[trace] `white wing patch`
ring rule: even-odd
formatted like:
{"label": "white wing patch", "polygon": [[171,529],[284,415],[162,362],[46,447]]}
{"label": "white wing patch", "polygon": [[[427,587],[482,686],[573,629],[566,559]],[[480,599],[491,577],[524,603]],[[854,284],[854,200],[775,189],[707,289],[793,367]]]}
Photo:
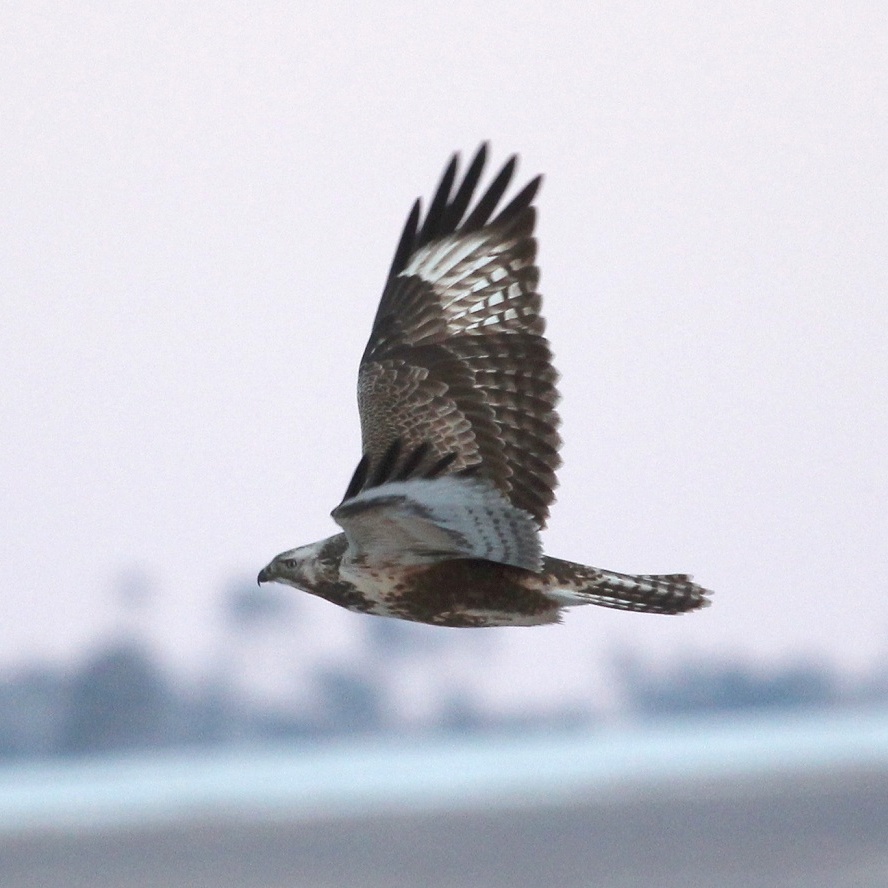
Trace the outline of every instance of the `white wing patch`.
{"label": "white wing patch", "polygon": [[519,329],[523,318],[534,318],[538,312],[538,301],[526,303],[532,293],[519,278],[521,271],[534,263],[532,254],[518,258],[511,255],[521,237],[504,238],[498,230],[484,229],[470,236],[462,233],[436,241],[417,251],[400,276],[417,276],[432,286],[437,295],[450,332],[468,332],[483,326],[495,326]]}
{"label": "white wing patch", "polygon": [[530,514],[514,506],[487,481],[472,477],[447,475],[433,479],[417,479],[387,483],[364,491],[335,508],[331,516],[345,531],[349,544],[348,559],[362,559],[369,566],[387,567],[399,565],[430,563],[457,558],[478,558],[536,571],[542,567],[542,550],[536,522]]}
{"label": "white wing patch", "polygon": [[[453,273],[454,268],[462,265],[463,274],[471,273],[489,262],[491,257],[488,250],[480,250],[494,240],[489,233],[483,229],[472,234],[458,233],[439,239],[416,251],[400,274],[402,276],[418,276],[430,283],[434,284]],[[478,250],[480,255],[471,257]]]}

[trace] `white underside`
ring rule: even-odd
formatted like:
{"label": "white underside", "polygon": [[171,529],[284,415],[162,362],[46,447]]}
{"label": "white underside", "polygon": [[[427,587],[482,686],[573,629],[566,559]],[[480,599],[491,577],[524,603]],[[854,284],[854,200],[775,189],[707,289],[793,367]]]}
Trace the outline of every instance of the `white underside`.
{"label": "white underside", "polygon": [[335,509],[332,515],[346,533],[349,543],[348,559],[361,560],[362,565],[383,568],[389,565],[406,566],[432,563],[452,558],[478,558],[531,570],[539,570],[542,554],[537,525],[530,514],[514,506],[486,480],[458,475],[448,475],[437,478],[390,482],[364,491]]}

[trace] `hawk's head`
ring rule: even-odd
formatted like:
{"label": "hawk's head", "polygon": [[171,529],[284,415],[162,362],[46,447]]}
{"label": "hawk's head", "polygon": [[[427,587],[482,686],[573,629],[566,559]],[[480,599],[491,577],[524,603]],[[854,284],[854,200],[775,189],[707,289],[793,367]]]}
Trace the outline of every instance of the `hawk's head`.
{"label": "hawk's head", "polygon": [[302,591],[314,591],[319,582],[327,581],[338,578],[339,561],[345,548],[345,534],[339,534],[334,537],[286,551],[277,556],[259,572],[257,580],[259,584],[267,582],[276,582],[289,585]]}
{"label": "hawk's head", "polygon": [[277,556],[259,572],[257,580],[259,584],[267,582],[279,582],[306,591],[307,574],[316,572],[310,567],[317,553],[315,544],[296,548],[282,553]]}

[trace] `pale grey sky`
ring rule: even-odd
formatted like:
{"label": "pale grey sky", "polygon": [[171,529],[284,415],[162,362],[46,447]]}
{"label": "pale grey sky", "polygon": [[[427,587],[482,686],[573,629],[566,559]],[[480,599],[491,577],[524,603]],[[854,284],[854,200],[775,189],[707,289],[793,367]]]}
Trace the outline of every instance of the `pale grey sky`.
{"label": "pale grey sky", "polygon": [[[178,4],[6,3],[0,13],[0,107],[2,455],[0,462],[0,667],[38,656],[70,659],[119,619],[109,592],[122,569],[146,570],[159,594],[148,617],[152,638],[184,667],[200,660],[216,641],[214,598],[233,574],[251,575],[279,550],[333,533],[330,517],[359,456],[354,374],[403,219],[415,195],[429,195],[451,151],[490,139],[495,163],[519,151],[521,178],[545,172],[539,228],[543,299],[562,380],[565,466],[546,544],[552,554],[631,572],[687,571],[718,592],[710,610],[676,620],[578,608],[560,628],[491,631],[485,654],[490,696],[579,683],[617,648],[648,658],[715,652],[778,659],[821,655],[849,668],[868,667],[888,653],[888,347],[888,8],[882,3],[527,3]],[[314,601],[302,604],[314,629],[293,639],[293,655],[350,656],[365,619]]]}

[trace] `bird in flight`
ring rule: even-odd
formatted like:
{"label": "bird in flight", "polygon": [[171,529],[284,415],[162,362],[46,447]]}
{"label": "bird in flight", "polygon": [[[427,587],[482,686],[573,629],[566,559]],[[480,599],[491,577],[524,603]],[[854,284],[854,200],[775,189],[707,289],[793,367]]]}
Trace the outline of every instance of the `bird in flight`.
{"label": "bird in flight", "polygon": [[500,209],[517,164],[514,155],[475,201],[488,149],[482,145],[460,178],[458,154],[451,159],[423,218],[420,199],[413,205],[397,247],[357,377],[363,454],[340,504],[331,513],[343,533],[278,554],[258,575],[258,582],[282,582],[354,611],[444,626],[467,627],[557,623],[565,608],[584,604],[670,615],[707,606],[709,593],[683,574],[628,575],[545,556],[539,539],[554,498],[560,447],[557,379],[541,313],[536,254],[534,202],[542,177],[534,178]]}

